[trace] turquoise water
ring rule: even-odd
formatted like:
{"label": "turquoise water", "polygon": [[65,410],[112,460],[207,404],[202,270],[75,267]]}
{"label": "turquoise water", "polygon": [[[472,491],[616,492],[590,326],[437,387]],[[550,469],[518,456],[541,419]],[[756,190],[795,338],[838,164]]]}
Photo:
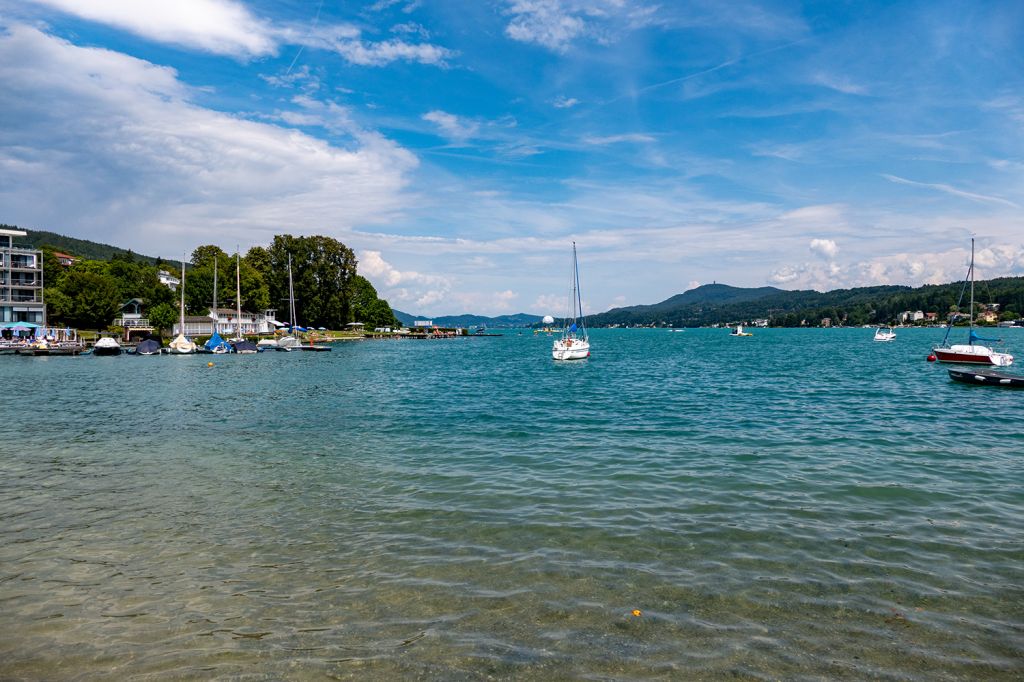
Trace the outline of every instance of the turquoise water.
{"label": "turquoise water", "polygon": [[[326,679],[758,679],[1021,679],[1024,660],[1024,392],[961,386],[923,358],[942,330],[901,330],[892,344],[873,343],[871,329],[757,330],[752,338],[729,338],[725,330],[596,330],[590,361],[555,364],[546,336],[338,343],[332,353],[274,353],[212,357],[0,358],[0,380],[8,396],[0,414],[0,679]],[[1014,352],[1024,357],[1024,335],[1012,329]]]}

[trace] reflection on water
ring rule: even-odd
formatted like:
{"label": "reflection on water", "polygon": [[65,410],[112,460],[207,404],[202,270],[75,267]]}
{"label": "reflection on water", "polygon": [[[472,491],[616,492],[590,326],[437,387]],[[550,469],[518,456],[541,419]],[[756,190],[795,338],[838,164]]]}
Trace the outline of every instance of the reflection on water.
{"label": "reflection on water", "polygon": [[339,344],[331,354],[285,354],[208,358],[0,358],[0,382],[26,388],[0,410],[0,677],[39,679],[134,677],[378,678],[786,678],[1013,679],[1020,675],[1024,634],[1024,473],[1019,394],[952,385],[943,370],[923,363],[932,331],[906,332],[893,344],[872,344],[870,330],[757,330],[752,339],[730,339],[726,331],[597,330],[591,361],[557,365],[543,336]]}

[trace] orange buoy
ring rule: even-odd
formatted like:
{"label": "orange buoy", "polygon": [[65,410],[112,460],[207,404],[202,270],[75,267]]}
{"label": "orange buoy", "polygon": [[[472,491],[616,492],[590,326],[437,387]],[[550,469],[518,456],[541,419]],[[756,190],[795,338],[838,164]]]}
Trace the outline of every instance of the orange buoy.
{"label": "orange buoy", "polygon": [[631,614],[635,617],[639,617],[642,615],[642,611],[638,609],[634,609]]}

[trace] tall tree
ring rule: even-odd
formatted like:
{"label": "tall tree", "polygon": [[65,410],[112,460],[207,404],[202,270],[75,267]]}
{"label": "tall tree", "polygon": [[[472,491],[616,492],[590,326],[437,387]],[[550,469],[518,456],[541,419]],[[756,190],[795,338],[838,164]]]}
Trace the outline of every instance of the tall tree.
{"label": "tall tree", "polygon": [[270,273],[269,295],[272,302],[288,301],[288,257],[291,256],[295,296],[296,316],[301,324],[341,329],[351,318],[351,283],[356,274],[357,261],[352,250],[337,240],[325,236],[295,237],[288,235],[277,235],[268,250]]}
{"label": "tall tree", "polygon": [[85,271],[72,271],[65,274],[57,288],[57,293],[48,304],[52,306],[51,313],[55,319],[74,327],[98,329],[104,329],[109,325],[119,309],[122,302],[118,281],[111,276]]}

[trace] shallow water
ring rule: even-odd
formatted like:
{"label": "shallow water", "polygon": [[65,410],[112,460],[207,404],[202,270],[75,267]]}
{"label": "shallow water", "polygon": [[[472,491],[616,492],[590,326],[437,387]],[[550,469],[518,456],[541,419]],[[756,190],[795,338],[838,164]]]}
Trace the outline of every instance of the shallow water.
{"label": "shallow water", "polygon": [[[550,337],[511,333],[498,338],[338,343],[332,352],[223,357],[159,357],[0,358],[0,380],[10,397],[0,408],[0,679],[340,678],[535,679],[1021,679],[1024,662],[1024,393],[958,385],[923,358],[941,330],[902,330],[891,345],[871,342],[871,330],[755,330],[753,338],[729,338],[725,330],[597,330],[591,360],[559,364],[550,359]],[[1024,335],[1013,329],[1013,350],[1024,359]]]}

